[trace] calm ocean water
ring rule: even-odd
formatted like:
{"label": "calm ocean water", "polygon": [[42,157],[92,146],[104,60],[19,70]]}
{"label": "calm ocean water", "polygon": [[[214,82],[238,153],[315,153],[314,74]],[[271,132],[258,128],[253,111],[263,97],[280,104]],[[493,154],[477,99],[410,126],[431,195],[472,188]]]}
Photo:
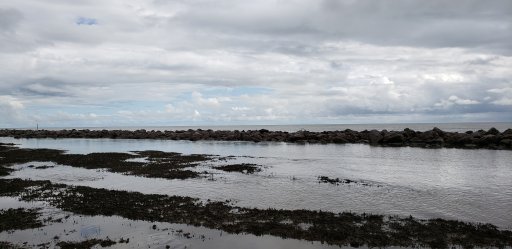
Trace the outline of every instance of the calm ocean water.
{"label": "calm ocean water", "polygon": [[401,130],[408,128],[418,131],[423,131],[430,130],[437,127],[445,131],[458,132],[462,132],[470,130],[475,131],[482,129],[487,130],[493,127],[501,131],[512,128],[512,122],[488,122],[486,123],[411,123],[389,124],[314,124],[292,125],[249,125],[203,126],[140,126],[132,127],[128,126],[112,127],[87,127],[83,128],[71,127],[45,128],[46,129],[54,130],[61,129],[88,129],[99,130],[103,129],[112,130],[120,129],[125,130],[135,130],[139,129],[154,130],[181,130],[196,129],[229,130],[253,130],[266,129],[274,131],[284,131],[293,132],[301,130],[316,131],[314,132],[325,131],[332,131],[349,129],[359,131],[376,129],[377,130]]}

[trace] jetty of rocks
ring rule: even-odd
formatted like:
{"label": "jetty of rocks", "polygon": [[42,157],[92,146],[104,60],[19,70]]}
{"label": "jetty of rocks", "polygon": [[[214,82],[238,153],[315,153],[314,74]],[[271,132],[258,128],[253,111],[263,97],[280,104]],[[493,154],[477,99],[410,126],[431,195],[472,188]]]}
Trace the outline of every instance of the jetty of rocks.
{"label": "jetty of rocks", "polygon": [[157,139],[198,141],[200,140],[233,141],[272,142],[307,143],[334,143],[338,144],[353,143],[362,143],[377,146],[387,146],[400,147],[405,146],[429,148],[503,149],[508,150],[512,149],[512,129],[508,129],[502,132],[496,129],[460,132],[449,132],[436,128],[426,131],[417,131],[407,128],[402,131],[372,130],[356,131],[348,129],[340,131],[330,131],[314,132],[302,130],[294,132],[272,131],[266,129],[254,130],[209,130],[197,129],[164,131],[156,130],[96,130],[82,129],[52,130],[34,130],[0,129],[0,137],[29,138],[100,138],[123,139]]}

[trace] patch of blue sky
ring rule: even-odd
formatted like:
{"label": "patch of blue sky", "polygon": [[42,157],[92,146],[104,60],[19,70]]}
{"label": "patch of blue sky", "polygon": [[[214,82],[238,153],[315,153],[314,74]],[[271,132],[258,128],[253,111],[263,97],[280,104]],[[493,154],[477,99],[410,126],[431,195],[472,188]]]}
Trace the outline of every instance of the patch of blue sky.
{"label": "patch of blue sky", "polygon": [[98,23],[97,19],[84,17],[78,17],[75,22],[78,25],[97,25]]}

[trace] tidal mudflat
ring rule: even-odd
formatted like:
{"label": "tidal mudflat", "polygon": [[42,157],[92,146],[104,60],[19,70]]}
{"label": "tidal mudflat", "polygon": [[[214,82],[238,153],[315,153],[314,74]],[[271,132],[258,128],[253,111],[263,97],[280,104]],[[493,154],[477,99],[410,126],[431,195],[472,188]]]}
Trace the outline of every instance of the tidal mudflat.
{"label": "tidal mudflat", "polygon": [[[183,141],[84,139],[23,139],[1,138],[0,157],[2,177],[0,192],[3,212],[17,211],[21,217],[32,217],[39,228],[13,228],[0,234],[4,246],[48,247],[89,246],[173,248],[221,248],[235,246],[241,248],[264,248],[275,245],[286,248],[370,247],[420,247],[447,248],[453,245],[465,247],[511,247],[512,243],[510,208],[512,198],[509,178],[512,171],[507,161],[511,159],[509,151],[367,147],[363,145],[306,145],[279,143],[190,142]],[[27,239],[26,233],[41,231],[36,238]],[[86,227],[95,227],[88,233]]]}

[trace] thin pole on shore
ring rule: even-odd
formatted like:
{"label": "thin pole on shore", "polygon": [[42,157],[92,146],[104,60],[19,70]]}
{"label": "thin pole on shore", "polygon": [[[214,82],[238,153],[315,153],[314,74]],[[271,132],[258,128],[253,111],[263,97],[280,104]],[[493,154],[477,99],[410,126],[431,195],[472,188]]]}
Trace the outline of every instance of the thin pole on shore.
{"label": "thin pole on shore", "polygon": [[38,130],[38,123],[36,123],[36,130]]}

